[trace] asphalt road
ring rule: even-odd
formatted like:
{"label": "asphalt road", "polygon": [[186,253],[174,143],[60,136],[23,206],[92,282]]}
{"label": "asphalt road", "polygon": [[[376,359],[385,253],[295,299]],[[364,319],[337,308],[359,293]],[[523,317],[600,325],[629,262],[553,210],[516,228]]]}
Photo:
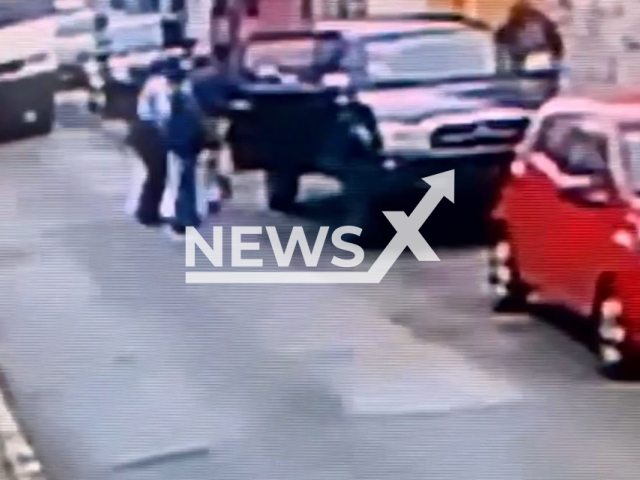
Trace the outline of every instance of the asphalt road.
{"label": "asphalt road", "polygon": [[[489,312],[482,247],[439,247],[440,263],[420,263],[407,251],[380,285],[259,285],[185,285],[184,247],[171,242],[161,232],[142,229],[123,213],[133,158],[118,148],[114,131],[87,120],[70,104],[62,106],[61,124],[51,136],[0,145],[0,361],[17,411],[51,480],[214,480],[425,480],[561,480],[636,480],[640,469],[640,386],[606,382],[595,373],[595,360],[585,344],[563,330],[564,322],[527,315],[495,316]],[[258,175],[239,176],[236,197],[213,222],[219,225],[276,225],[282,232],[299,223],[312,230],[332,217],[331,202],[312,200],[329,187],[323,180],[305,183],[306,216],[290,217],[265,211]],[[365,263],[371,263],[379,252],[369,252]],[[327,249],[321,264],[333,253]]]}

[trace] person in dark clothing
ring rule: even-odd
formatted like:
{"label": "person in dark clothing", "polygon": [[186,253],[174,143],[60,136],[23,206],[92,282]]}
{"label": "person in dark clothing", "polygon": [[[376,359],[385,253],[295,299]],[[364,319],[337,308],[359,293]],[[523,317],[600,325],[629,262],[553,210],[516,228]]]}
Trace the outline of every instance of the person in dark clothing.
{"label": "person in dark clothing", "polygon": [[375,215],[372,203],[379,193],[381,187],[380,178],[380,169],[383,143],[374,114],[370,107],[358,101],[356,92],[352,85],[340,88],[336,102],[336,117],[329,129],[324,148],[320,155],[320,160],[328,171],[334,170],[341,175],[344,186],[345,213],[344,224],[364,229],[359,239],[366,242],[376,235],[372,227]]}
{"label": "person in dark clothing", "polygon": [[[232,186],[231,179],[220,172],[220,161],[224,151],[227,138],[229,120],[229,104],[236,95],[237,87],[225,70],[226,58],[223,53],[217,53],[215,64],[207,64],[193,70],[190,76],[190,80],[194,97],[206,117],[207,136],[206,143],[206,148],[210,154],[207,168],[209,189],[213,191],[217,187],[221,192],[222,198],[227,199],[232,196]],[[210,212],[216,212],[220,208],[219,199],[210,198]]]}
{"label": "person in dark clothing", "polygon": [[147,174],[143,187],[136,213],[136,217],[141,224],[149,226],[159,226],[162,222],[160,207],[165,189],[167,174],[167,151],[164,144],[164,139],[156,126],[144,121],[136,121],[132,126],[130,134],[130,142],[146,168]]}
{"label": "person in dark clothing", "polygon": [[518,0],[511,9],[507,21],[496,33],[496,42],[503,56],[509,63],[512,70],[516,72],[522,71],[529,56],[536,53],[548,53],[553,63],[557,64],[562,61],[564,54],[564,44],[557,25],[546,15],[531,4],[529,0]]}
{"label": "person in dark clothing", "polygon": [[174,219],[171,226],[174,234],[181,236],[185,234],[187,227],[198,227],[201,221],[197,206],[197,198],[196,175],[198,158],[204,146],[206,137],[204,129],[203,115],[191,91],[191,85],[186,78],[186,72],[180,67],[179,62],[170,62],[166,73],[171,90],[170,105],[170,113],[165,132],[169,151],[179,160],[180,172],[179,186],[176,199]]}
{"label": "person in dark clothing", "polygon": [[131,123],[128,138],[128,142],[133,148],[144,164],[147,174],[142,190],[136,213],[136,217],[141,224],[149,226],[156,226],[162,223],[160,207],[165,189],[167,174],[167,148],[162,129],[162,125],[169,113],[168,92],[166,83],[161,74],[163,65],[159,62],[155,62],[151,67],[150,75],[142,90],[138,101],[137,118]]}

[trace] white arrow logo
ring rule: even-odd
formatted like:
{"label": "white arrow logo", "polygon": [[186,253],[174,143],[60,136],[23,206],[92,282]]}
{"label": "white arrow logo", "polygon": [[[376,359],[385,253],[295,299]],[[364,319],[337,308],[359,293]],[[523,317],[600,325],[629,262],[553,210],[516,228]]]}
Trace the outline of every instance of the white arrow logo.
{"label": "white arrow logo", "polygon": [[403,211],[383,212],[396,230],[395,236],[367,272],[288,272],[186,272],[186,283],[284,284],[373,284],[380,283],[407,246],[419,261],[439,261],[438,257],[419,230],[444,197],[454,203],[454,169],[443,173],[423,178],[431,187],[408,217]]}

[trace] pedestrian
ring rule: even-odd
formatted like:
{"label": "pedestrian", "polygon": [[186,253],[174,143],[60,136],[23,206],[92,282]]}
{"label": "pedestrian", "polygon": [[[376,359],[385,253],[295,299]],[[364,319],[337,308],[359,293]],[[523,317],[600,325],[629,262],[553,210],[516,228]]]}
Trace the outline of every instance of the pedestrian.
{"label": "pedestrian", "polygon": [[496,39],[499,49],[509,64],[509,69],[517,73],[525,71],[527,61],[532,55],[541,53],[549,55],[553,67],[559,65],[564,55],[564,44],[557,25],[543,12],[534,6],[530,0],[518,0],[511,8],[507,21],[496,33]]}
{"label": "pedestrian", "polygon": [[198,227],[201,222],[198,206],[197,169],[199,156],[205,146],[206,136],[204,125],[204,117],[193,95],[192,89],[185,70],[181,68],[179,59],[170,59],[167,66],[166,75],[170,89],[170,114],[165,128],[165,132],[169,153],[177,163],[179,176],[174,215],[171,224],[171,232],[175,238],[183,238],[187,227]]}
{"label": "pedestrian", "polygon": [[229,176],[231,168],[228,161],[229,151],[227,136],[230,121],[229,116],[229,105],[236,92],[236,85],[232,80],[227,69],[228,63],[228,52],[224,50],[215,50],[215,63],[205,62],[195,63],[194,69],[190,76],[194,97],[205,116],[207,160],[207,183],[210,213],[214,213],[219,210],[221,200],[230,198],[232,194],[232,184]]}
{"label": "pedestrian", "polygon": [[92,34],[93,40],[93,57],[94,63],[90,66],[95,69],[89,77],[89,82],[88,89],[89,97],[87,106],[90,112],[97,113],[104,107],[104,97],[103,93],[104,81],[109,75],[109,59],[112,53],[113,41],[109,28],[110,21],[108,16],[104,12],[100,12],[95,15],[93,22]]}
{"label": "pedestrian", "polygon": [[330,128],[325,146],[320,155],[320,160],[328,171],[340,171],[345,164],[349,167],[343,170],[345,213],[344,224],[361,228],[362,232],[358,240],[366,243],[376,238],[374,198],[379,198],[381,190],[379,166],[383,163],[382,148],[382,140],[374,114],[370,107],[358,101],[356,89],[349,79],[339,75],[326,81],[331,86],[337,95],[336,100],[337,111],[336,120]]}
{"label": "pedestrian", "polygon": [[110,25],[109,17],[104,13],[100,12],[95,15],[93,25],[93,37],[95,48],[95,53],[99,56],[106,56],[110,54],[113,42],[109,29]]}
{"label": "pedestrian", "polygon": [[167,146],[163,128],[171,115],[170,92],[169,83],[163,75],[163,62],[157,61],[151,65],[149,76],[142,89],[138,99],[137,112],[137,117],[131,124],[128,140],[144,164],[146,174],[135,215],[140,223],[147,226],[157,226],[163,223],[160,208],[165,188],[167,177]]}

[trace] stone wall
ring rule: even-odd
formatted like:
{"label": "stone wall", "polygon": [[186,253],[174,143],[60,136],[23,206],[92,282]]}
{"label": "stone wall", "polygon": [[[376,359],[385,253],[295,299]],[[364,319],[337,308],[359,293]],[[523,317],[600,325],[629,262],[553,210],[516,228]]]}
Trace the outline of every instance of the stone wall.
{"label": "stone wall", "polygon": [[570,9],[562,8],[560,0],[546,0],[542,5],[550,15],[559,23],[567,50],[568,79],[574,89],[578,90],[603,87],[626,87],[640,84],[640,0],[572,0]]}

